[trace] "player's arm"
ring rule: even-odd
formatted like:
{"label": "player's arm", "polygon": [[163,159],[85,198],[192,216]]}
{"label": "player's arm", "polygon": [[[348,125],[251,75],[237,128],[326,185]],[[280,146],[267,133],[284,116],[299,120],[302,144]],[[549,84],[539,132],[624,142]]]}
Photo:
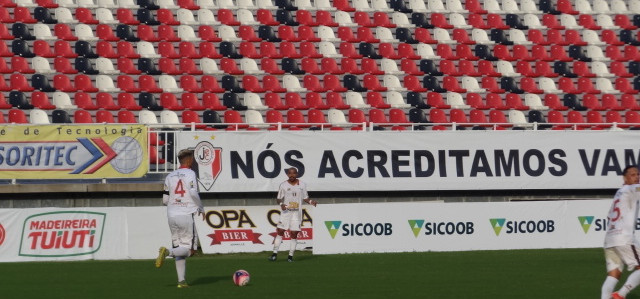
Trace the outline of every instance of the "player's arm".
{"label": "player's arm", "polygon": [[307,198],[306,198],[302,200],[308,204],[313,205],[315,207],[317,205],[317,201]]}
{"label": "player's arm", "polygon": [[310,199],[305,185],[303,189],[303,194],[302,194],[304,199],[302,200],[308,204],[313,205],[315,207],[317,205],[317,201]]}
{"label": "player's arm", "polygon": [[284,190],[281,185],[280,187],[276,198],[277,205],[278,204],[283,212],[287,208],[284,202]]}
{"label": "player's arm", "polygon": [[165,181],[163,195],[163,205],[168,205],[169,198],[170,194],[168,186],[166,180]]}
{"label": "player's arm", "polygon": [[198,213],[200,214],[204,213],[204,210],[203,205],[200,198],[197,187],[197,180],[195,177],[195,173],[193,177],[190,181],[189,184],[189,193],[194,203],[198,208]]}

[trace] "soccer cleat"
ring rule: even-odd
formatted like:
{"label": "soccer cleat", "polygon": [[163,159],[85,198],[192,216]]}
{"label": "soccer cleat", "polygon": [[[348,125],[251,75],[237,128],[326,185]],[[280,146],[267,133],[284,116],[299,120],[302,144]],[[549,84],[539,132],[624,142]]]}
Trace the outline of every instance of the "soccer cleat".
{"label": "soccer cleat", "polygon": [[156,268],[160,268],[163,264],[165,259],[169,254],[169,252],[167,248],[165,247],[160,247],[158,257],[156,258],[155,265]]}
{"label": "soccer cleat", "polygon": [[274,253],[269,257],[269,261],[276,261],[277,259],[277,255],[278,254]]}
{"label": "soccer cleat", "polygon": [[186,283],[187,282],[183,280],[183,281],[178,282],[177,288],[187,288],[190,286]]}
{"label": "soccer cleat", "polygon": [[613,294],[612,292],[611,298],[616,299],[625,299],[625,297],[621,296],[618,292],[614,292]]}
{"label": "soccer cleat", "polygon": [[293,262],[293,256],[289,255],[287,259],[288,262]]}

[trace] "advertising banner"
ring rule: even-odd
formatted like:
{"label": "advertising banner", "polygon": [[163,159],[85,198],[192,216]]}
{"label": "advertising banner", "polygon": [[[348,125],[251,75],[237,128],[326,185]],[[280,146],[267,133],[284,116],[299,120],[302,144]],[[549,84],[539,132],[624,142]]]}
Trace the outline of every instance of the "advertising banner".
{"label": "advertising banner", "polygon": [[586,248],[602,246],[606,229],[606,215],[612,200],[582,200],[577,201],[523,202],[483,203],[402,203],[340,204],[318,205],[314,211],[314,254],[324,254],[378,252],[497,250],[557,248]]}
{"label": "advertising banner", "polygon": [[111,125],[20,125],[0,126],[0,179],[78,179],[101,178],[143,177],[148,170],[147,128],[142,125]]}
{"label": "advertising banner", "polygon": [[[171,237],[165,206],[150,207],[79,208],[75,209],[48,208],[26,209],[0,209],[0,262],[74,260],[152,259],[156,257],[160,246],[171,247]],[[275,206],[227,207],[205,208],[205,220],[195,217],[200,243],[204,253],[259,252],[272,250],[280,211]],[[313,247],[312,205],[303,210],[302,230],[298,236],[298,250]],[[280,250],[289,250],[290,235],[286,232]]]}
{"label": "advertising banner", "polygon": [[56,260],[114,259],[127,258],[127,234],[124,208],[90,208],[68,209],[46,208],[44,209],[0,209],[0,226],[2,227],[3,241],[0,245],[0,262],[29,261]]}
{"label": "advertising banner", "polygon": [[[273,242],[276,235],[276,226],[278,222],[281,210],[274,204],[273,206],[247,206],[227,207],[205,208],[205,221],[197,221],[196,224],[203,253],[261,252],[273,250]],[[303,210],[303,215],[301,231],[298,235],[298,250],[313,246],[312,212],[315,207],[304,205]],[[289,250],[290,235],[286,232],[279,250]]]}
{"label": "advertising banner", "polygon": [[374,191],[397,190],[488,190],[521,189],[589,189],[608,188],[618,185],[622,168],[627,165],[637,165],[640,161],[640,132],[636,131],[547,131],[425,132],[320,132],[316,131],[282,132],[265,131],[249,132],[201,132],[197,131],[178,134],[178,148],[196,148],[201,192],[255,192],[276,191],[279,183],[286,179],[285,168],[296,167],[301,179],[308,183],[310,191]]}

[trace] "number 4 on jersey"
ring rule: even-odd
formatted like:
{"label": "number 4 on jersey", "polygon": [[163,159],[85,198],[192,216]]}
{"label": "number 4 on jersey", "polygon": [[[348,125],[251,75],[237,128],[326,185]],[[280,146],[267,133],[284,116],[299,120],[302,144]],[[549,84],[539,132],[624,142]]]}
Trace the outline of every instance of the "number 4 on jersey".
{"label": "number 4 on jersey", "polygon": [[181,196],[179,197],[184,197],[184,196],[186,192],[183,185],[183,181],[181,180],[179,180],[177,184],[175,189],[174,190],[174,194],[178,194]]}

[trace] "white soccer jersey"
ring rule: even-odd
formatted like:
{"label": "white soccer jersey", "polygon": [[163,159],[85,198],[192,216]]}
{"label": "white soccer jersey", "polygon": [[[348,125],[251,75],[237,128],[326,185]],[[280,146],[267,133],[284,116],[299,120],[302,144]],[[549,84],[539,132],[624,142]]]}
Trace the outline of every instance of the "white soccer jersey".
{"label": "white soccer jersey", "polygon": [[197,180],[195,172],[188,168],[180,168],[167,175],[164,186],[164,190],[169,193],[168,199],[165,203],[167,206],[167,213],[169,217],[180,215],[189,215],[203,210],[202,204],[199,197],[197,187]]}
{"label": "white soccer jersey", "polygon": [[306,185],[303,181],[298,180],[297,184],[291,185],[288,180],[280,183],[277,199],[281,199],[286,206],[287,209],[291,210],[300,209],[302,204],[302,200],[309,198],[307,191]]}
{"label": "white soccer jersey", "polygon": [[608,219],[609,223],[605,238],[604,247],[607,248],[618,246],[637,244],[636,243],[634,235],[636,224],[636,220],[638,217],[638,205],[640,185],[625,185],[617,191],[608,214]]}

